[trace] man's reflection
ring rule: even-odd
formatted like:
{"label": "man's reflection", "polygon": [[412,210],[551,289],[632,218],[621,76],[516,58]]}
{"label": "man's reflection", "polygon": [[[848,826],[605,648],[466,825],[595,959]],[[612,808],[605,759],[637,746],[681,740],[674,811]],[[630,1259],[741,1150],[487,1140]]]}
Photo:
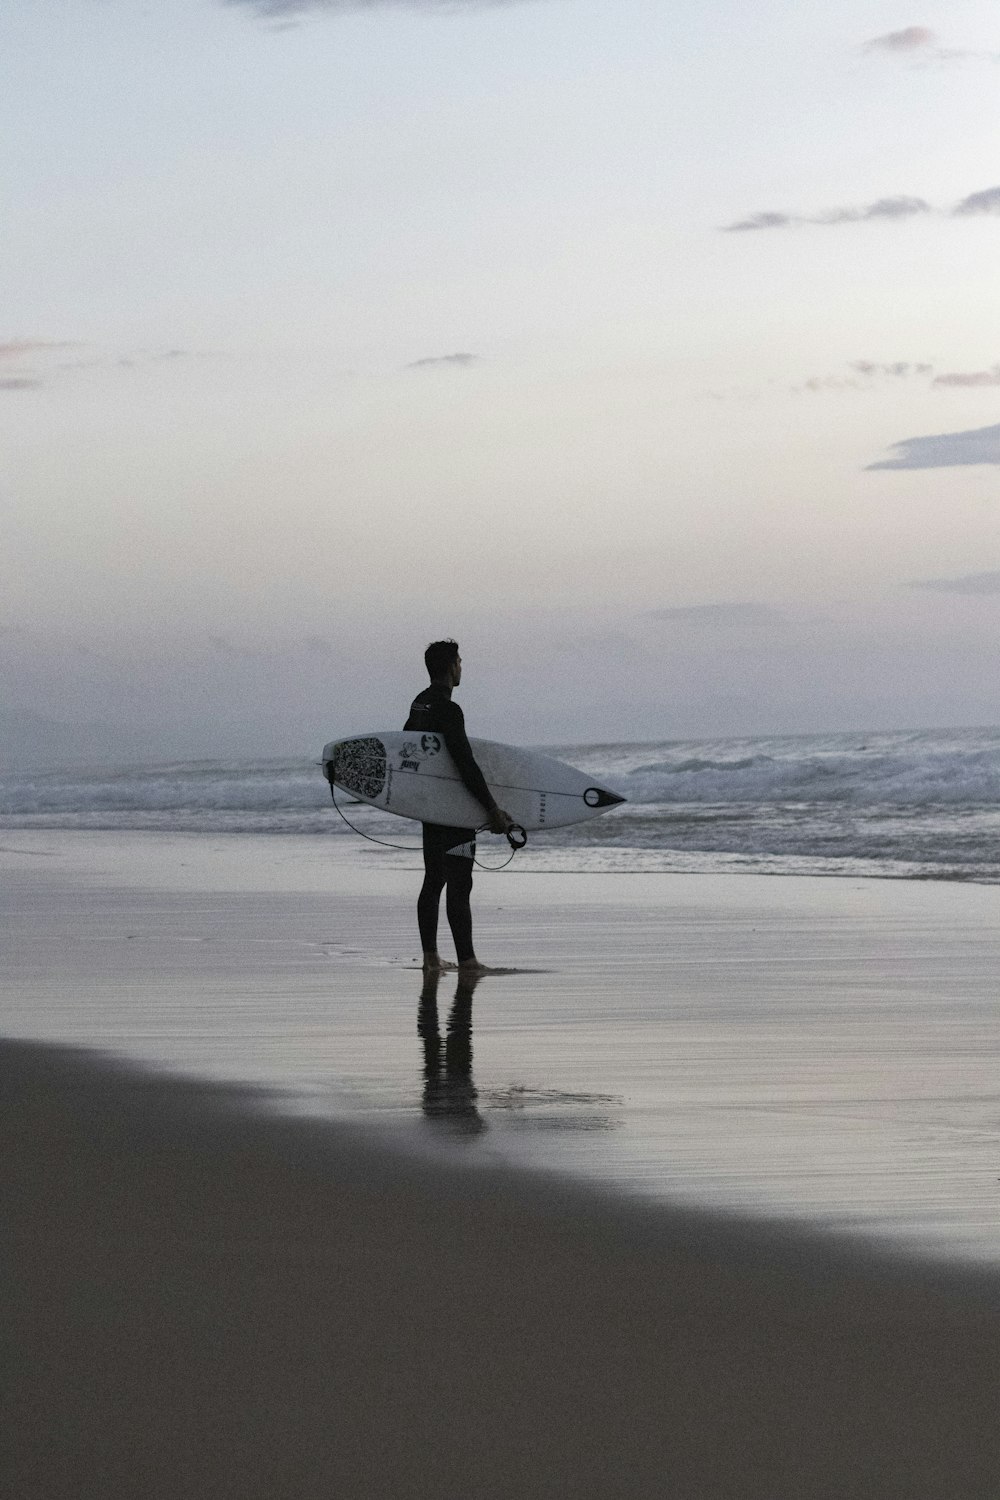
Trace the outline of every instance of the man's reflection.
{"label": "man's reflection", "polygon": [[424,1064],[423,1110],[427,1118],[444,1121],[461,1134],[476,1134],[488,1128],[476,1105],[478,1095],[472,1079],[472,1044],[471,1039],[472,997],[480,976],[475,974],[460,974],[447,1024],[445,1040],[441,1037],[436,996],[443,972],[425,971],[418,1013],[418,1033],[423,1042]]}

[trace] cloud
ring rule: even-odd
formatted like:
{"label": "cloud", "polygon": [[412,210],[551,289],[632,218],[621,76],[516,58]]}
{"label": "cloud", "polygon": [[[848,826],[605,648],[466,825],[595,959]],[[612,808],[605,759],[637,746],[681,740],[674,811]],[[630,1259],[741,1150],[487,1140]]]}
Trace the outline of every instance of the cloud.
{"label": "cloud", "polygon": [[[858,359],[850,362],[838,372],[812,375],[794,384],[778,387],[797,395],[853,392],[872,393],[891,385],[916,380],[930,388],[1000,388],[1000,363],[988,369],[968,371],[946,371],[936,375],[934,365],[926,361],[881,361]],[[737,387],[704,392],[716,400],[757,398],[761,392]]]}
{"label": "cloud", "polygon": [[936,47],[937,41],[936,34],[924,26],[914,25],[876,37],[863,44],[862,50],[866,52],[883,52],[893,54],[907,54]]}
{"label": "cloud", "polygon": [[504,5],[516,3],[516,0],[222,0],[227,5],[241,7],[263,18],[288,23],[311,12],[337,15],[377,9],[403,8],[436,12],[494,8]]}
{"label": "cloud", "polygon": [[874,38],[863,44],[859,50],[863,53],[879,53],[890,56],[915,58],[919,61],[949,62],[964,60],[1000,61],[1000,54],[992,51],[949,48],[942,45],[936,34],[925,26],[913,25]]}
{"label": "cloud", "polygon": [[881,375],[897,379],[905,379],[912,375],[924,375],[932,372],[933,365],[923,362],[912,363],[901,361],[889,363],[880,363],[861,360],[852,362],[851,368],[862,375],[871,377]]}
{"label": "cloud", "polygon": [[917,589],[970,596],[1000,595],[1000,571],[993,571],[948,578],[935,578],[911,581],[908,586]]}
{"label": "cloud", "polygon": [[663,623],[689,625],[699,629],[739,627],[775,627],[785,624],[784,616],[769,606],[753,602],[726,602],[700,605],[671,607],[649,611],[649,617]]}
{"label": "cloud", "polygon": [[841,374],[809,377],[799,385],[791,386],[790,390],[795,393],[856,390],[872,391],[880,380],[898,381],[933,374],[933,365],[925,362],[896,361],[887,363],[864,360],[856,360],[847,365],[851,375]]}
{"label": "cloud", "polygon": [[866,470],[913,470],[974,465],[1000,465],[1000,423],[988,427],[959,432],[914,437],[891,445],[897,456],[866,466]]}
{"label": "cloud", "polygon": [[827,226],[883,220],[902,220],[933,211],[924,199],[906,195],[898,195],[879,199],[870,204],[857,207],[841,207],[822,211],[813,215],[794,215],[772,211],[760,212],[721,227],[722,232],[730,233],[782,228],[797,224]]}
{"label": "cloud", "polygon": [[968,372],[950,372],[935,376],[932,384],[936,386],[968,388],[981,387],[993,387],[1000,386],[1000,365],[995,365],[992,369]]}
{"label": "cloud", "polygon": [[789,387],[795,393],[807,392],[813,394],[829,391],[862,390],[871,388],[860,380],[838,376],[812,376],[803,381],[801,385]]}
{"label": "cloud", "polygon": [[766,211],[753,214],[746,218],[720,227],[721,232],[732,233],[747,232],[786,227],[796,222],[803,222],[783,213]]}
{"label": "cloud", "polygon": [[960,202],[952,211],[955,216],[964,216],[988,214],[1000,214],[1000,185],[971,194]]}
{"label": "cloud", "polygon": [[[16,365],[24,361],[15,373],[0,378],[0,389],[9,391],[35,389],[92,370],[121,370],[144,369],[191,359],[215,358],[216,354],[179,348],[123,352],[115,351],[93,351],[92,347],[73,341],[14,340],[0,343],[0,361],[6,360]],[[65,350],[82,350],[81,354],[74,358],[54,359],[45,357]],[[29,362],[27,356],[34,356]]]}
{"label": "cloud", "polygon": [[881,221],[900,221],[927,214],[943,214],[953,217],[969,217],[1000,214],[1000,185],[971,193],[949,209],[936,209],[922,198],[910,195],[897,195],[881,198],[867,205],[831,208],[811,214],[794,214],[769,210],[751,214],[730,224],[720,226],[721,232],[732,233],[787,228],[798,224],[825,227]]}
{"label": "cloud", "polygon": [[635,640],[623,630],[610,629],[560,638],[555,636],[550,642],[551,648],[563,654],[577,658],[603,658],[610,657],[620,659],[628,654],[634,658],[636,652],[641,649]]}
{"label": "cloud", "polygon": [[467,367],[479,362],[479,356],[466,352],[457,352],[444,355],[422,357],[404,367],[411,370],[445,366],[458,367]]}
{"label": "cloud", "polygon": [[910,196],[897,196],[877,200],[872,204],[858,208],[841,208],[825,211],[802,222],[822,225],[830,225],[862,222],[880,219],[903,219],[932,210],[925,200]]}
{"label": "cloud", "polygon": [[899,219],[930,211],[930,205],[923,199],[912,196],[897,196],[877,200],[862,211],[861,216],[862,220],[883,219]]}
{"label": "cloud", "polygon": [[[79,347],[76,343],[67,341],[55,341],[35,339],[0,340],[0,361],[10,361],[16,365],[29,356],[43,356],[52,352]],[[39,389],[45,382],[31,367],[0,377],[0,392],[16,392]]]}
{"label": "cloud", "polygon": [[255,653],[251,648],[235,643],[229,636],[221,634],[208,634],[207,639],[208,645],[216,652],[225,657],[236,659],[248,659],[253,657]]}
{"label": "cloud", "polygon": [[722,227],[724,232],[745,232],[766,229],[784,227],[795,221],[789,215],[777,212],[763,211],[752,215],[747,218]]}
{"label": "cloud", "polygon": [[187,359],[212,357],[189,350],[172,348],[164,351],[145,351],[111,356],[77,364],[74,368],[100,367],[113,365],[122,368],[131,369],[161,363]]}
{"label": "cloud", "polygon": [[0,359],[16,359],[28,354],[79,347],[77,343],[62,341],[28,340],[0,341]]}
{"label": "cloud", "polygon": [[302,639],[302,646],[307,652],[319,655],[330,656],[334,654],[334,644],[329,638],[316,634],[309,634]]}

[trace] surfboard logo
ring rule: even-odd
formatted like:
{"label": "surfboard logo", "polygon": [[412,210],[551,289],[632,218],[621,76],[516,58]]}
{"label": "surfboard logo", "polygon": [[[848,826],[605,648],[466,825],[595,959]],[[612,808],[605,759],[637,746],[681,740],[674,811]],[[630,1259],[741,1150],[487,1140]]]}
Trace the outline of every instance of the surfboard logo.
{"label": "surfboard logo", "polygon": [[334,759],[332,763],[332,778],[337,785],[363,799],[378,797],[382,791],[386,780],[386,756],[382,741],[376,738],[362,738],[341,742],[336,746]]}
{"label": "surfboard logo", "polygon": [[438,754],[441,748],[441,741],[438,735],[432,734],[423,734],[419,740],[406,740],[399,749],[401,769],[417,769],[417,765],[413,763],[418,757],[422,756],[426,758]]}

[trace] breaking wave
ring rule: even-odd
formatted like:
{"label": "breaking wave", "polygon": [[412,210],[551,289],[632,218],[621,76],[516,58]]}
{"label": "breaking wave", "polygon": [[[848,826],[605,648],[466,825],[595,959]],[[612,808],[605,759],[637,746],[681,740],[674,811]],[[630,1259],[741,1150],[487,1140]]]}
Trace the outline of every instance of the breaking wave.
{"label": "breaking wave", "polygon": [[[611,813],[575,827],[534,836],[522,867],[601,869],[710,869],[793,870],[1000,881],[1000,729],[962,730],[548,747],[629,799]],[[353,836],[333,808],[318,762],[305,759],[180,762],[151,766],[13,773],[0,777],[0,828],[125,829],[185,832]],[[353,821],[373,836],[412,842],[415,829],[370,808],[344,808]]]}

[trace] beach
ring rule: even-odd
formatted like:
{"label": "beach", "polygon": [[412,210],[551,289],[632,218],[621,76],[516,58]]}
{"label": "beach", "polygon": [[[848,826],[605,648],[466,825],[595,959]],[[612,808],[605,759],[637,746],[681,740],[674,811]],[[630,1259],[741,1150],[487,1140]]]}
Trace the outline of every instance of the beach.
{"label": "beach", "polygon": [[1000,1313],[995,1110],[997,890],[935,883],[711,877],[476,876],[477,942],[483,957],[524,972],[487,978],[464,1002],[450,976],[429,996],[414,962],[412,861],[331,850],[324,840],[8,832],[0,856],[7,947],[0,989],[6,1307],[7,1491],[18,1495],[392,1496],[993,1496]]}

